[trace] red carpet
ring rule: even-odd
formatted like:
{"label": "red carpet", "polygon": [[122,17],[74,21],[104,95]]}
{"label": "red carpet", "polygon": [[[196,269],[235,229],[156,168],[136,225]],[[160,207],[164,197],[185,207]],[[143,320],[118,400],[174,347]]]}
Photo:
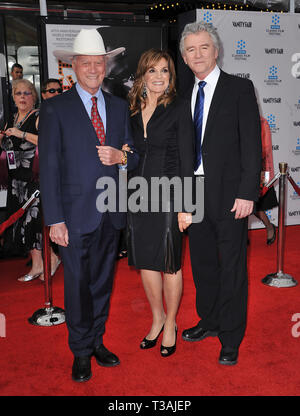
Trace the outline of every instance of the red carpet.
{"label": "red carpet", "polygon": [[[268,273],[276,272],[276,244],[270,247],[265,245],[265,230],[250,231],[249,262],[249,295],[248,324],[246,336],[240,348],[239,363],[235,367],[219,366],[218,361],[220,344],[217,338],[209,339],[196,343],[186,343],[179,336],[176,354],[166,359],[160,357],[159,347],[146,351],[141,351],[138,344],[150,328],[151,316],[138,273],[128,268],[126,258],[118,263],[109,319],[104,340],[106,346],[119,355],[122,364],[115,368],[101,368],[92,360],[93,377],[89,382],[80,384],[72,381],[70,376],[73,357],[67,346],[67,333],[65,324],[51,327],[38,327],[30,325],[27,320],[37,309],[44,307],[44,285],[38,280],[25,283],[17,282],[17,278],[28,270],[25,259],[1,260],[0,265],[0,313],[6,316],[6,337],[0,338],[0,395],[5,396],[174,396],[291,396],[300,394],[300,338],[292,337],[292,315],[300,312],[300,279],[299,266],[300,244],[300,226],[289,226],[286,231],[285,263],[284,270],[299,281],[299,285],[293,288],[274,288],[263,285],[260,280]],[[197,320],[194,303],[195,292],[190,269],[188,251],[186,250],[184,269],[184,293],[177,320],[180,336],[182,330],[195,324]],[[63,269],[61,265],[53,281],[53,306],[63,307]]]}

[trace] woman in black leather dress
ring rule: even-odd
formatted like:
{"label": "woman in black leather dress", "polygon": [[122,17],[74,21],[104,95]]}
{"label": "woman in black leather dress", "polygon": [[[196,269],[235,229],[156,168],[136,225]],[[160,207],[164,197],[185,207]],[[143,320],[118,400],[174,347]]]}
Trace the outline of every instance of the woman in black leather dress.
{"label": "woman in black leather dress", "polygon": [[[158,195],[150,192],[151,179],[164,177],[171,179],[176,177],[181,178],[193,176],[193,160],[194,156],[193,139],[194,130],[189,108],[189,103],[176,98],[174,64],[171,57],[163,51],[151,49],[141,56],[138,66],[135,81],[129,95],[131,115],[131,120],[134,144],[140,155],[140,164],[132,176],[141,177],[147,181],[149,191],[148,196],[148,212],[130,212],[131,207],[129,203],[128,228],[128,256],[129,264],[141,270],[141,276],[144,288],[152,310],[153,322],[150,331],[142,341],[140,345],[141,349],[147,349],[155,346],[159,335],[163,332],[161,355],[165,357],[175,352],[177,328],[176,323],[176,316],[182,293],[181,252],[182,242],[182,234],[180,230],[184,230],[190,224],[185,221],[188,217],[182,213],[178,214],[174,208],[174,203],[181,197],[172,191],[166,202],[170,208],[170,212],[163,212],[161,205],[159,212],[150,212],[151,202],[157,201]],[[164,300],[166,307],[164,311]]]}

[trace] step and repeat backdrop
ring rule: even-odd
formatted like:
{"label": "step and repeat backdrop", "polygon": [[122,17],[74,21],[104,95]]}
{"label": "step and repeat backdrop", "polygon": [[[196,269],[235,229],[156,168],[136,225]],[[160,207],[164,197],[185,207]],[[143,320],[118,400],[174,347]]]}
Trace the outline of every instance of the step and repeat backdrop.
{"label": "step and repeat backdrop", "polygon": [[[261,114],[268,122],[272,134],[273,154],[275,174],[279,171],[278,162],[287,162],[289,166],[289,171],[295,182],[300,186],[300,16],[296,14],[280,13],[242,12],[198,9],[194,18],[198,21],[202,20],[216,27],[222,42],[223,48],[219,64],[224,71],[242,77],[251,79],[254,84]],[[300,224],[300,198],[289,183],[287,191],[286,225]],[[266,212],[271,221],[277,224],[278,218],[278,207]],[[263,227],[262,223],[251,216],[249,226],[254,229]],[[278,196],[278,180],[275,187]],[[191,22],[191,14],[187,18]]]}

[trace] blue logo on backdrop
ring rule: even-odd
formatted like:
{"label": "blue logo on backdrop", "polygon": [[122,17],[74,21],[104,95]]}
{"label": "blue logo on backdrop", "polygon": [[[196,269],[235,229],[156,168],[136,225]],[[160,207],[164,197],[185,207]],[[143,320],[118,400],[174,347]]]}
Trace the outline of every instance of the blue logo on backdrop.
{"label": "blue logo on backdrop", "polygon": [[272,221],[272,214],[271,216],[272,211],[271,210],[267,210],[266,212],[265,210],[265,213],[270,221],[271,219]]}
{"label": "blue logo on backdrop", "polygon": [[247,60],[250,56],[251,55],[247,54],[246,46],[246,42],[243,40],[237,40],[235,44],[236,47],[235,52],[236,53],[231,56],[236,60]]}
{"label": "blue logo on backdrop", "polygon": [[300,155],[300,140],[299,136],[296,140],[296,145],[294,149],[293,151],[292,149],[292,153],[295,155]]}
{"label": "blue logo on backdrop", "polygon": [[270,80],[277,80],[278,78],[278,68],[276,66],[272,65],[269,69],[269,73],[268,78]]}
{"label": "blue logo on backdrop", "polygon": [[271,114],[267,116],[267,120],[270,128],[273,129],[271,128],[276,128],[276,119],[274,115],[272,114]]}
{"label": "blue logo on backdrop", "polygon": [[278,15],[273,15],[272,18],[272,23],[270,27],[272,28],[270,29],[280,29],[280,24],[279,26],[280,20],[280,16]]}
{"label": "blue logo on backdrop", "polygon": [[277,133],[279,129],[277,126],[276,120],[276,116],[273,114],[268,114],[266,118],[267,120],[272,134]]}
{"label": "blue logo on backdrop", "polygon": [[208,11],[206,11],[203,16],[203,20],[207,23],[210,23],[211,25],[212,21],[212,13]]}
{"label": "blue logo on backdrop", "polygon": [[280,17],[278,14],[274,14],[271,18],[271,22],[270,27],[266,29],[266,32],[270,35],[280,35],[285,31],[281,29],[280,22]]}
{"label": "blue logo on backdrop", "polygon": [[241,40],[240,40],[236,42],[237,46],[236,54],[246,54],[246,48],[245,50],[246,45],[245,41]]}
{"label": "blue logo on backdrop", "polygon": [[279,85],[280,82],[281,84],[281,80],[279,77],[279,71],[278,66],[273,65],[268,68],[268,72],[267,77],[264,81],[267,85]]}

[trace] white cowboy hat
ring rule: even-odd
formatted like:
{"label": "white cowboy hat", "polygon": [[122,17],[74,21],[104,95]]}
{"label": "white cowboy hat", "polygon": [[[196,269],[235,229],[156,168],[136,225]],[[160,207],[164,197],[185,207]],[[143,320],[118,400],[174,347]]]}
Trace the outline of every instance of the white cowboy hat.
{"label": "white cowboy hat", "polygon": [[125,47],[120,47],[115,49],[108,52],[106,51],[102,37],[99,32],[95,29],[81,29],[74,41],[73,47],[73,51],[61,50],[54,50],[53,55],[58,59],[62,61],[67,63],[71,63],[74,56],[83,55],[89,55],[96,56],[101,55],[109,57],[115,56],[125,51]]}

